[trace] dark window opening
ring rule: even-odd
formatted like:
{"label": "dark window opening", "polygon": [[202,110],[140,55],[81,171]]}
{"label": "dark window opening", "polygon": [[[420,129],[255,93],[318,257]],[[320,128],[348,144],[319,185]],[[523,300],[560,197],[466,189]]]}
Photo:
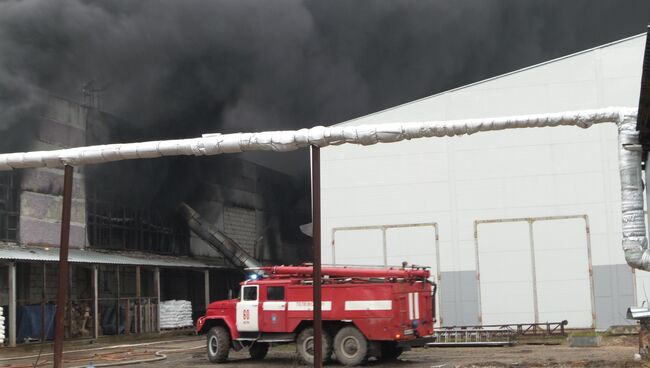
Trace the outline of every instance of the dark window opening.
{"label": "dark window opening", "polygon": [[282,301],[286,298],[285,297],[284,293],[285,289],[283,286],[269,286],[267,289],[267,300],[272,301]]}
{"label": "dark window opening", "polygon": [[18,187],[15,173],[11,172],[0,172],[0,241],[11,242],[18,242],[18,220],[19,216],[18,195]]}
{"label": "dark window opening", "polygon": [[257,299],[257,287],[253,286],[249,287],[244,287],[243,294],[243,300],[246,301],[256,301]]}
{"label": "dark window opening", "polygon": [[87,199],[87,221],[89,242],[92,247],[107,249],[144,251],[165,254],[183,255],[189,253],[189,235],[187,227],[173,211],[148,208],[139,208],[101,199],[92,191],[88,189],[88,193],[93,193]]}

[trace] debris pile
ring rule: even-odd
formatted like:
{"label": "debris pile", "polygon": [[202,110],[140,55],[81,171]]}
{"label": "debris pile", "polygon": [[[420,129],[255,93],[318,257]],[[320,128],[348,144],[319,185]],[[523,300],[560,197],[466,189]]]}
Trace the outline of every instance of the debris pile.
{"label": "debris pile", "polygon": [[184,300],[168,300],[160,303],[160,329],[169,329],[187,327],[193,326],[192,313],[192,306],[190,301]]}

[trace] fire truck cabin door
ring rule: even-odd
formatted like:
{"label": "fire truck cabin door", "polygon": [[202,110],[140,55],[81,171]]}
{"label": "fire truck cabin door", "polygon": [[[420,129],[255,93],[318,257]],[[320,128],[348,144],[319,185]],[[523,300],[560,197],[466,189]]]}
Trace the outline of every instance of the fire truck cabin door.
{"label": "fire truck cabin door", "polygon": [[262,309],[261,314],[262,312],[262,330],[265,332],[286,332],[287,304],[285,297],[285,286],[266,286],[262,292],[263,296]]}
{"label": "fire truck cabin door", "polygon": [[259,287],[256,285],[249,285],[251,286],[243,285],[240,295],[240,300],[237,304],[236,311],[236,318],[237,330],[243,332],[255,332],[259,331]]}

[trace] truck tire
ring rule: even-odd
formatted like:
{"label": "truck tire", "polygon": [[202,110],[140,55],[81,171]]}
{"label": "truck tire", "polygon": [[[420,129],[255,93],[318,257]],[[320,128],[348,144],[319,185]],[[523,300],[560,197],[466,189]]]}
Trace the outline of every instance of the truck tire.
{"label": "truck tire", "polygon": [[381,354],[381,359],[385,361],[391,361],[395,360],[401,355],[403,351],[403,347],[398,347],[396,343],[394,342],[388,342],[383,344],[382,343]]}
{"label": "truck tire", "polygon": [[[297,351],[302,361],[310,365],[314,365],[313,344],[314,331],[312,327],[308,327],[301,331],[296,341]],[[331,336],[326,331],[322,331],[322,351],[323,363],[332,355],[332,345]]]}
{"label": "truck tire", "polygon": [[263,342],[255,342],[250,346],[249,351],[250,357],[254,360],[261,360],[265,358],[268,352],[269,348],[269,343]]}
{"label": "truck tire", "polygon": [[213,363],[224,363],[228,358],[231,342],[229,332],[224,327],[218,326],[210,329],[207,335],[207,352],[209,361]]}
{"label": "truck tire", "polygon": [[366,359],[368,351],[368,342],[365,336],[356,327],[350,326],[341,328],[334,338],[334,349],[336,357],[342,365],[351,366],[355,366],[361,364]]}

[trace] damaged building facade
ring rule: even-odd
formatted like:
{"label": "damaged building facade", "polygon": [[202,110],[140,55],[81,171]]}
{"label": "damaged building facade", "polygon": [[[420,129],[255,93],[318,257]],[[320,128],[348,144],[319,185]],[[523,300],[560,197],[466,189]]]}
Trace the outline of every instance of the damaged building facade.
{"label": "damaged building facade", "polygon": [[[236,157],[208,158],[199,164],[188,162],[174,163],[171,168],[181,167],[180,173],[158,174],[168,163],[152,163],[144,161],[106,167],[75,168],[74,174],[70,236],[70,281],[69,302],[66,308],[65,338],[97,338],[104,335],[154,333],[160,332],[160,302],[167,300],[187,300],[191,302],[193,319],[203,314],[209,301],[228,298],[236,293],[245,273],[225,260],[221,254],[191,232],[177,210],[178,201],[187,201],[209,222],[236,242],[255,258],[264,263],[287,263],[304,261],[310,257],[307,237],[299,232],[298,225],[308,221],[308,211],[295,193],[296,180],[290,176]],[[53,338],[63,183],[63,169],[42,168],[0,173],[0,304],[5,320],[4,338],[7,345]],[[18,134],[23,144],[18,150],[47,150],[103,143],[117,139],[113,133],[127,123],[98,109],[48,95],[44,109],[28,121],[27,133]]]}

